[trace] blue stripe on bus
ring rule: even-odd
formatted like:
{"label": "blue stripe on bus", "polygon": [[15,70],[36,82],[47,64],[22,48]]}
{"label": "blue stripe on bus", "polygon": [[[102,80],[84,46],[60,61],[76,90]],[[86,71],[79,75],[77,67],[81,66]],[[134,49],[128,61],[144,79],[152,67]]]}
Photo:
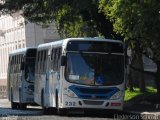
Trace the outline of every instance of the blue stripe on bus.
{"label": "blue stripe on bus", "polygon": [[100,88],[96,87],[88,87],[73,85],[72,85],[68,88],[71,90],[80,98],[85,99],[94,99],[92,98],[97,99],[110,99],[110,97],[116,93],[116,92],[121,91],[116,87]]}

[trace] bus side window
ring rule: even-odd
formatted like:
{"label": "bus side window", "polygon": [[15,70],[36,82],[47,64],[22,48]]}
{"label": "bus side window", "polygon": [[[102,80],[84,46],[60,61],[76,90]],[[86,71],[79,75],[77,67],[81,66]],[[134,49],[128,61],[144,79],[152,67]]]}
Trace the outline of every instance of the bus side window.
{"label": "bus side window", "polygon": [[43,52],[42,65],[42,73],[45,73],[45,68],[46,64],[45,66],[46,62],[46,56],[47,58],[46,54],[47,56],[47,51],[46,50],[44,51]]}
{"label": "bus side window", "polygon": [[20,64],[19,68],[21,71],[21,64],[22,60],[22,56],[21,54],[19,60]]}
{"label": "bus side window", "polygon": [[18,73],[18,55],[16,55],[16,73]]}
{"label": "bus side window", "polygon": [[45,53],[44,66],[44,71],[46,74],[47,67],[48,55],[48,50],[46,50]]}
{"label": "bus side window", "polygon": [[61,48],[55,48],[57,49],[52,49],[51,58],[51,69],[53,69],[53,71],[59,71],[60,67],[60,65],[61,59],[60,61],[61,57]]}
{"label": "bus side window", "polygon": [[14,57],[12,55],[12,73],[14,73]]}
{"label": "bus side window", "polygon": [[56,61],[57,57],[57,49],[54,49],[54,56],[53,60],[54,58],[53,66],[53,70],[56,71],[57,59]]}
{"label": "bus side window", "polygon": [[57,69],[59,71],[60,71],[61,61],[61,48],[59,48],[58,51],[58,55],[57,62],[58,60],[57,66],[58,64]]}
{"label": "bus side window", "polygon": [[18,55],[18,67],[17,65],[18,69],[18,74],[20,71],[20,55]]}
{"label": "bus side window", "polygon": [[54,49],[52,49],[51,56],[51,66],[50,66],[52,70],[54,66]]}
{"label": "bus side window", "polygon": [[55,50],[57,51],[56,54],[56,71],[59,71],[59,49]]}
{"label": "bus side window", "polygon": [[11,68],[11,57],[9,55],[8,64],[8,70],[9,74],[11,71],[10,66]]}
{"label": "bus side window", "polygon": [[20,70],[24,70],[24,62],[21,62],[20,66]]}
{"label": "bus side window", "polygon": [[13,68],[12,66],[13,70],[13,74],[15,71],[15,57],[13,55]]}
{"label": "bus side window", "polygon": [[13,59],[10,55],[10,65],[9,63],[10,67],[10,73],[14,72],[13,71]]}
{"label": "bus side window", "polygon": [[36,56],[35,69],[35,73],[38,73],[38,64],[39,52],[37,52]]}
{"label": "bus side window", "polygon": [[20,72],[19,67],[19,55],[17,55],[17,73],[19,73]]}
{"label": "bus side window", "polygon": [[41,52],[40,65],[40,73],[43,73],[43,63],[44,55],[44,51],[41,51]]}
{"label": "bus side window", "polygon": [[37,72],[39,75],[40,71],[40,59],[41,55],[39,50],[38,54],[38,58],[37,67]]}
{"label": "bus side window", "polygon": [[15,73],[15,63],[16,59],[15,61],[15,56],[13,56],[13,73]]}
{"label": "bus side window", "polygon": [[41,51],[40,64],[40,73],[43,73],[43,63],[44,51]]}
{"label": "bus side window", "polygon": [[21,66],[22,62],[22,55],[20,55],[19,58],[19,69],[22,70],[22,64]]}

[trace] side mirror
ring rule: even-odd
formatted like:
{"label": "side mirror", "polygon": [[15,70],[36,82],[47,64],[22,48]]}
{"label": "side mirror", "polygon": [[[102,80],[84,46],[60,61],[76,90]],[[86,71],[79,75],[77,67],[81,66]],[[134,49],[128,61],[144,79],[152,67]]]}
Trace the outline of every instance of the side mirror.
{"label": "side mirror", "polygon": [[20,68],[22,70],[24,70],[24,62],[22,62]]}
{"label": "side mirror", "polygon": [[66,64],[66,56],[62,56],[61,59],[61,66],[65,66]]}

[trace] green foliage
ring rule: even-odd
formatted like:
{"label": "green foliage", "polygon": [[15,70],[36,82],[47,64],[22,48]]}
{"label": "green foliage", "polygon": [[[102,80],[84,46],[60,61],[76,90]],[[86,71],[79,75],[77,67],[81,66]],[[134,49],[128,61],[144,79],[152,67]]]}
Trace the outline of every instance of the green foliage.
{"label": "green foliage", "polygon": [[158,91],[153,87],[149,86],[146,88],[146,92],[144,93],[141,92],[139,88],[134,88],[134,91],[129,91],[129,90],[128,88],[125,92],[125,101],[128,101],[140,96],[142,97],[152,94],[156,93]]}
{"label": "green foliage", "polygon": [[2,14],[11,14],[17,11],[23,10],[23,14],[22,15],[27,18],[30,22],[35,22],[44,26],[46,26],[53,22],[56,22],[56,25],[58,29],[60,36],[64,38],[65,37],[79,37],[88,36],[92,37],[93,36],[97,36],[101,35],[106,37],[108,38],[119,37],[113,31],[112,25],[109,20],[105,20],[104,14],[100,13],[98,13],[98,1],[96,0],[13,0],[6,0],[5,4],[0,4],[0,9]]}
{"label": "green foliage", "polygon": [[150,48],[153,52],[153,58],[155,61],[160,60],[160,50],[158,49],[160,46],[160,20],[160,2],[157,0],[140,0],[136,1],[130,0],[100,0],[99,5],[100,12],[103,12],[106,16],[106,17],[110,19],[111,22],[113,22],[114,30],[115,32],[120,34],[125,37],[126,40],[135,39],[139,39],[139,41],[141,44],[142,49],[149,54],[148,50],[145,48]]}
{"label": "green foliage", "polygon": [[124,100],[127,101],[128,101],[140,95],[142,95],[142,91],[141,93],[139,88],[134,88],[134,91],[129,91],[129,90],[128,88],[125,92],[125,96]]}
{"label": "green foliage", "polygon": [[79,12],[79,11],[76,12],[74,8],[70,6],[71,5],[64,4],[61,9],[60,9],[56,12],[55,13],[55,21],[58,29],[61,36],[61,37],[65,38],[66,37],[80,37],[93,36],[98,35],[98,31],[96,30],[96,26],[94,22],[91,20],[84,21],[83,17],[82,16]]}

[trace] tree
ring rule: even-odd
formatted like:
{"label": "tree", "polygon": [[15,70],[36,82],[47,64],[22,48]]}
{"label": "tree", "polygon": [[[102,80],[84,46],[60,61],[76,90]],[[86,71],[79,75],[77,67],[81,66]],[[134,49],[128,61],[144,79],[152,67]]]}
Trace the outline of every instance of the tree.
{"label": "tree", "polygon": [[138,40],[142,52],[144,53],[152,59],[157,65],[156,79],[157,91],[160,95],[160,48],[159,50],[160,44],[160,11],[159,13],[160,6],[160,2],[157,0],[141,0],[137,1],[125,0],[100,0],[100,2],[99,7],[101,12],[105,13],[106,17],[110,19],[113,22],[114,30],[118,33],[124,36],[126,41],[130,42],[132,46],[136,45],[129,39],[133,39]]}
{"label": "tree", "polygon": [[104,14],[98,12],[98,1],[96,0],[67,0],[16,0],[6,0],[6,2],[5,3],[0,5],[0,10],[1,10],[3,14],[13,13],[22,9],[23,13],[22,15],[32,22],[36,22],[38,24],[45,24],[46,26],[54,21],[55,22],[58,29],[59,33],[63,38],[66,37],[70,37],[97,36],[104,36],[108,38],[114,38],[121,39],[121,36],[115,34],[113,31],[112,23],[108,20],[105,18]]}

